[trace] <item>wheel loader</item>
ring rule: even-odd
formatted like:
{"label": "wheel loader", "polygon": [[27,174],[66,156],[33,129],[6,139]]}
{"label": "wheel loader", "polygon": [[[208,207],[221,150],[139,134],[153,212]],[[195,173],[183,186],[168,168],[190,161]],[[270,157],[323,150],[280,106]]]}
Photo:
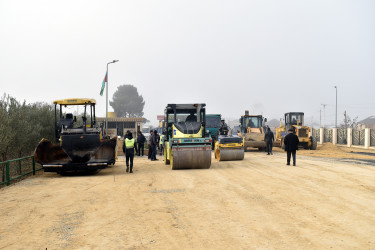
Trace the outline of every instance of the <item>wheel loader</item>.
{"label": "wheel loader", "polygon": [[228,135],[229,128],[227,126],[224,121],[223,119],[222,121],[222,125],[220,129],[218,131],[219,134],[215,143],[215,158],[219,160],[220,161],[224,161],[243,160],[244,158],[244,147],[243,138],[235,135]]}
{"label": "wheel loader", "polygon": [[[56,172],[62,174],[68,172],[94,172],[100,169],[106,168],[109,164],[115,164],[117,138],[107,139],[103,139],[101,129],[96,123],[95,110],[96,101],[92,99],[76,98],[78,99],[71,99],[57,100],[53,102],[55,106],[55,144],[43,138],[34,151],[35,161],[42,165],[45,172]],[[65,113],[64,110],[75,110],[75,106],[83,107],[83,115],[77,122],[77,117],[70,113]]]}
{"label": "wheel loader", "polygon": [[310,136],[311,134],[311,128],[307,126],[304,126],[304,112],[290,112],[284,114],[285,125],[282,125],[280,120],[280,127],[276,129],[275,146],[280,146],[284,148],[283,142],[285,136],[288,132],[289,129],[293,129],[299,138],[299,148],[309,149],[316,150],[317,146],[317,142],[314,137]]}
{"label": "wheel loader", "polygon": [[264,119],[262,115],[249,115],[249,110],[245,110],[245,115],[241,116],[240,121],[240,132],[238,135],[242,137],[244,140],[244,149],[246,153],[248,147],[257,148],[260,150],[264,150],[266,148],[266,144],[264,138],[264,131],[263,124],[268,121],[265,117]]}
{"label": "wheel loader", "polygon": [[212,139],[208,132],[206,134],[205,121],[205,104],[168,104],[165,110],[165,116],[164,127],[165,135],[163,144],[164,148],[164,161],[167,166],[170,163],[172,170],[185,169],[206,169],[210,168],[211,162],[211,147]]}

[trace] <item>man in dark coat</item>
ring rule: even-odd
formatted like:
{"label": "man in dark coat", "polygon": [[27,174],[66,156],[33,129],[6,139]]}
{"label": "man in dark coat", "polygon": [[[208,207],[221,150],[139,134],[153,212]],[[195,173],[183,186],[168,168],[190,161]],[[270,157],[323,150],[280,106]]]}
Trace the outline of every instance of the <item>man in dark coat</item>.
{"label": "man in dark coat", "polygon": [[298,149],[298,145],[299,141],[298,136],[295,134],[293,129],[289,129],[288,133],[289,134],[284,137],[285,151],[287,151],[287,165],[290,165],[291,154],[293,157],[293,166],[297,165],[296,164],[296,150]]}
{"label": "man in dark coat", "polygon": [[138,150],[137,154],[139,157],[142,151],[142,157],[144,154],[144,144],[146,140],[145,136],[141,133],[143,132],[138,132],[137,141],[138,146]]}
{"label": "man in dark coat", "polygon": [[153,136],[153,129],[152,131],[151,129],[150,134],[147,141],[148,145],[148,159],[151,159],[152,152],[152,148],[151,143]]}
{"label": "man in dark coat", "polygon": [[151,146],[152,152],[151,157],[151,161],[153,161],[157,160],[156,157],[156,148],[158,145],[158,141],[159,143],[158,138],[157,132],[158,131],[154,130],[153,135],[151,137]]}
{"label": "man in dark coat", "polygon": [[264,139],[266,143],[267,156],[268,155],[272,154],[272,148],[274,139],[274,135],[272,131],[271,131],[269,127],[267,129],[267,133],[266,131]]}

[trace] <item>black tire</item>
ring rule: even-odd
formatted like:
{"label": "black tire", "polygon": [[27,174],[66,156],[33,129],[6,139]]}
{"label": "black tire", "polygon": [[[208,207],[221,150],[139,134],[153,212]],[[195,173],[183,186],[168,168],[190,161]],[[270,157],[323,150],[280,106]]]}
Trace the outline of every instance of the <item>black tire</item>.
{"label": "black tire", "polygon": [[310,150],[316,150],[317,148],[317,142],[315,138],[314,137],[310,137],[311,139],[311,145]]}
{"label": "black tire", "polygon": [[282,137],[281,140],[280,145],[281,143],[281,147],[284,151],[285,150],[284,137]]}

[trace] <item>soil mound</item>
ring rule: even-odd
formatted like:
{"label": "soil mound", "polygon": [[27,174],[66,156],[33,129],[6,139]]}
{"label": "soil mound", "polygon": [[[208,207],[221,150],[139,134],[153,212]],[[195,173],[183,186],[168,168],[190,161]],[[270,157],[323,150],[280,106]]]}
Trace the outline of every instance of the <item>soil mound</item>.
{"label": "soil mound", "polygon": [[339,147],[329,142],[317,148],[317,150],[325,151],[338,152],[343,152],[343,150]]}

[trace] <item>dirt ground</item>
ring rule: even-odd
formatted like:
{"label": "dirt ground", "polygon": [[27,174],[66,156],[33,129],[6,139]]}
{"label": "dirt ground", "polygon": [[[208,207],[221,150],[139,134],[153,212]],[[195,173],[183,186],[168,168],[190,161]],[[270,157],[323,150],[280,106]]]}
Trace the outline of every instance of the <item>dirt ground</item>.
{"label": "dirt ground", "polygon": [[[244,161],[228,162],[217,162],[213,156],[211,168],[206,170],[187,170],[173,171],[160,160],[152,163],[145,158],[135,158],[135,174],[125,173],[123,156],[114,166],[91,176],[62,176],[52,173],[44,173],[0,190],[0,249],[53,249],[70,248],[90,249],[94,248],[109,249],[193,249],[270,249],[315,249],[340,248],[375,249],[375,166],[344,162],[344,157],[321,158],[310,155],[311,151],[297,151],[297,167],[285,166],[285,154],[276,148],[273,156],[268,156],[263,152],[246,152]],[[314,154],[324,153],[324,145]],[[346,152],[353,158],[361,155]]]}

